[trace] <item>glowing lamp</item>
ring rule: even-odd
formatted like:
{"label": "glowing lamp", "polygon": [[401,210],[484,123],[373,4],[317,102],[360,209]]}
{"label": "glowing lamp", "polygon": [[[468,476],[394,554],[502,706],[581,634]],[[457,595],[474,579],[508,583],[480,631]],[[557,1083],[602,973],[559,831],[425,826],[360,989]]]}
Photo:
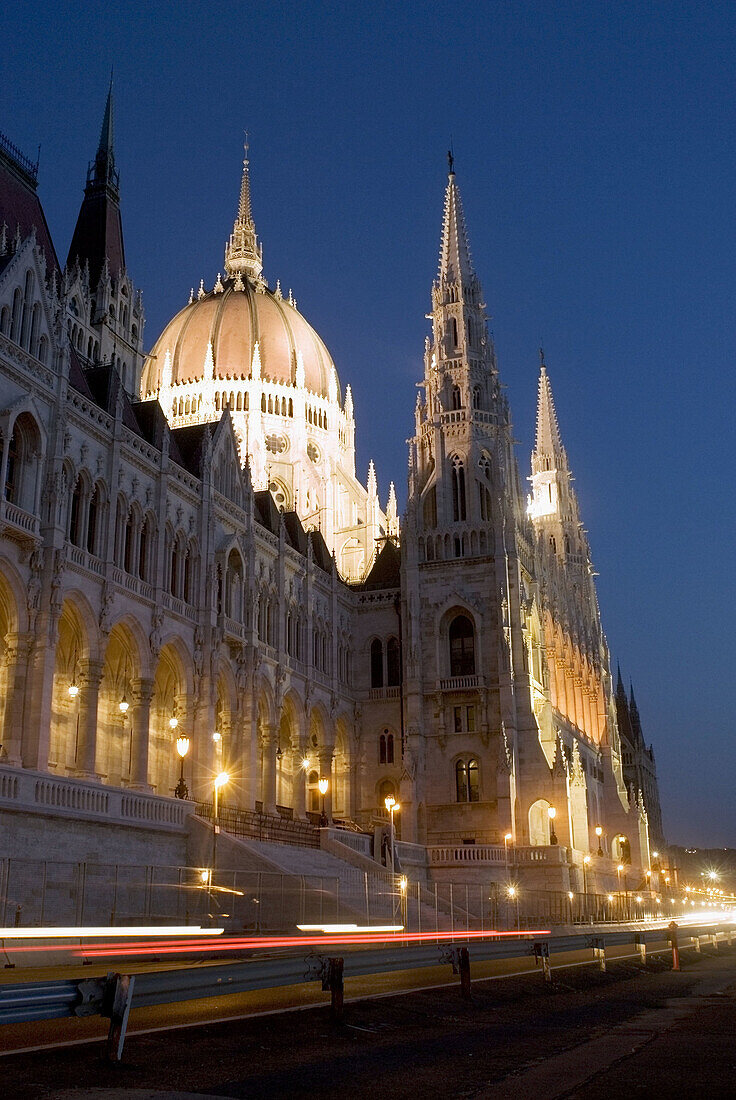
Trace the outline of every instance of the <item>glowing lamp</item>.
{"label": "glowing lamp", "polygon": [[217,744],[221,742],[222,736],[219,731],[215,731],[212,735],[213,742]]}
{"label": "glowing lamp", "polygon": [[390,813],[396,804],[396,799],[390,795],[385,798],[385,804],[386,808]]}
{"label": "glowing lamp", "polygon": [[129,709],[129,704],[127,700],[125,693],[119,704],[119,709],[121,714],[125,715]]}
{"label": "glowing lamp", "polygon": [[302,761],[301,764],[302,768],[307,772],[310,766],[310,762],[309,759],[305,757]]}
{"label": "glowing lamp", "polygon": [[215,789],[218,790],[223,786],[228,783],[230,778],[228,772],[222,772],[215,777],[214,782]]}
{"label": "glowing lamp", "polygon": [[177,728],[178,724],[178,719],[176,716],[172,716],[169,720],[169,727],[173,730]]}
{"label": "glowing lamp", "polygon": [[595,834],[599,839],[602,835],[603,831],[602,826],[598,825],[595,828]]}
{"label": "glowing lamp", "polygon": [[74,680],[69,686],[68,691],[69,697],[73,699],[77,697],[79,693],[79,687]]}
{"label": "glowing lamp", "polygon": [[190,739],[184,735],[176,739],[176,747],[178,755],[183,759],[188,753],[190,746]]}
{"label": "glowing lamp", "polygon": [[318,787],[319,791],[322,796],[326,795],[328,789],[329,783],[328,779],[324,778],[320,778],[318,782]]}
{"label": "glowing lamp", "polygon": [[513,838],[511,833],[507,833],[504,837],[504,841],[507,842],[512,840]]}
{"label": "glowing lamp", "polygon": [[549,816],[550,820],[554,821],[556,814],[556,807],[550,806],[547,811]]}

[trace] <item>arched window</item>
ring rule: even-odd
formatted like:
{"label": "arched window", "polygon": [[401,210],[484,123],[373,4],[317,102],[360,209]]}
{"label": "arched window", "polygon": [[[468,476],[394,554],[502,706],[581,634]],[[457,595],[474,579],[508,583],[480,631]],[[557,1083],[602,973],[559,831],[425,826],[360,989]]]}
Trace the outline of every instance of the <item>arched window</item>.
{"label": "arched window", "polygon": [[379,736],[379,764],[384,765],[387,763],[387,741],[386,730]]}
{"label": "arched window", "polygon": [[68,538],[75,545],[80,547],[83,543],[82,521],[83,509],[83,491],[84,487],[80,477],[74,487],[70,501]]}
{"label": "arched window", "polygon": [[134,514],[132,509],[127,518],[124,537],[123,567],[127,573],[132,573],[134,563],[133,559],[136,527]]}
{"label": "arched window", "polygon": [[48,356],[48,340],[46,335],[42,335],[39,342],[38,357],[39,361],[43,364],[46,364]]}
{"label": "arched window", "polygon": [[89,502],[86,543],[86,548],[90,554],[95,554],[97,546],[97,534],[98,514],[100,503],[100,496],[98,486],[94,486]]}
{"label": "arched window", "polygon": [[451,408],[454,410],[458,410],[462,407],[461,402],[461,392],[459,386],[453,386],[451,393]]}
{"label": "arched window", "polygon": [[456,318],[453,317],[451,320],[451,332],[453,343],[456,349],[458,345],[458,327]]}
{"label": "arched window", "polygon": [[480,409],[481,405],[481,391],[479,386],[474,386],[472,393],[472,403],[474,409]]}
{"label": "arched window", "polygon": [[461,522],[466,520],[466,504],[465,471],[462,462],[458,457],[453,458],[452,473],[453,516],[454,522]]}
{"label": "arched window", "polygon": [[10,309],[7,305],[2,307],[0,314],[0,333],[7,336],[10,336],[11,320],[11,314]]}
{"label": "arched window", "polygon": [[371,644],[370,656],[371,674],[371,688],[379,688],[383,687],[384,680],[383,675],[383,646],[380,639],[375,639]]}
{"label": "arched window", "polygon": [[474,630],[471,620],[465,615],[456,615],[450,624],[449,633],[450,659],[450,672],[451,676],[475,675]]}
{"label": "arched window", "polygon": [[479,762],[474,756],[467,759],[460,759],[456,762],[455,769],[456,798],[457,802],[478,802],[480,794],[479,773]]}
{"label": "arched window", "polygon": [[310,812],[317,813],[320,809],[319,776],[316,770],[308,774],[307,782],[308,808]]}
{"label": "arched window", "polygon": [[396,686],[400,684],[400,652],[399,641],[395,636],[388,639],[386,650],[387,666],[387,686]]}
{"label": "arched window", "polygon": [[556,540],[554,536],[549,536],[549,542],[550,548],[554,554],[556,552]]}
{"label": "arched window", "polygon": [[264,414],[267,411],[266,398],[265,394],[262,394],[261,401],[261,410]]}

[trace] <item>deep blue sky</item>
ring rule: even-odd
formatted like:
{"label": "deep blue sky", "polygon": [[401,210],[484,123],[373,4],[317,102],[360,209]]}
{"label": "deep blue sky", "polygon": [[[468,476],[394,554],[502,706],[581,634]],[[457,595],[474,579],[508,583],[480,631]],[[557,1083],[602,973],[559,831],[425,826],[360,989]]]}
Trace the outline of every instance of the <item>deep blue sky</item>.
{"label": "deep blue sky", "polygon": [[145,295],[147,347],[203,276],[212,286],[237,203],[243,128],[250,130],[254,212],[270,283],[293,287],[300,309],[322,335],[355,396],[360,474],[375,457],[382,499],[392,478],[404,500],[406,457],[439,239],[447,146],[451,134],[475,262],[492,317],[502,377],[509,389],[524,476],[532,439],[539,343],[543,338],[561,424],[598,570],[603,620],[613,654],[634,684],[646,732],[655,744],[667,833],[674,843],[736,846],[733,788],[736,764],[733,711],[735,583],[733,454],[736,258],[736,7],[731,3],[510,2],[466,3],[122,3],[8,5],[2,15],[5,58],[0,128],[31,155],[41,142],[41,194],[59,252],[66,255],[88,161],[96,146],[110,66],[115,65],[117,158],[121,174],[128,268]]}

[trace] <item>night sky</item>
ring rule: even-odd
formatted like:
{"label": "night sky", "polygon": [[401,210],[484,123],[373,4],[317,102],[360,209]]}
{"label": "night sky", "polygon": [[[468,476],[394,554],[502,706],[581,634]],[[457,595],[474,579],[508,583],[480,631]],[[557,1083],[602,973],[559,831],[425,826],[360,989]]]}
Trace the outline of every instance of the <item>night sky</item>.
{"label": "night sky", "polygon": [[333,353],[342,383],[354,387],[360,477],[375,458],[383,503],[392,478],[405,501],[407,452],[439,245],[447,147],[452,138],[474,260],[492,320],[502,379],[509,389],[522,476],[529,474],[540,340],[543,345],[597,571],[602,616],[614,660],[633,681],[646,736],[655,744],[667,837],[677,844],[736,846],[733,713],[735,579],[733,457],[736,255],[736,7],[733,3],[637,2],[338,3],[121,3],[6,4],[0,129],[33,158],[41,142],[40,193],[61,260],[66,256],[89,161],[96,148],[111,64],[115,69],[116,150],[121,179],[128,270],[145,295],[147,348],[201,279],[213,286],[237,206],[244,128],[250,131],[253,208],[270,286],[279,278]]}

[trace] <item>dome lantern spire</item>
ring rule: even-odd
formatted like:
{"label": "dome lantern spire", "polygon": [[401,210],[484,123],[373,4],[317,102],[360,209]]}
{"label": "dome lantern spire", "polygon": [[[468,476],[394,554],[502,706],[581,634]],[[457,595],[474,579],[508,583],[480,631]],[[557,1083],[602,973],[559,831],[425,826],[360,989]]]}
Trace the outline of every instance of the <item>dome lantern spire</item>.
{"label": "dome lantern spire", "polygon": [[249,149],[247,134],[246,135],[238,212],[230,238],[225,250],[225,268],[228,276],[245,275],[253,279],[258,279],[262,271],[262,248],[258,242],[251,207],[249,165],[248,153]]}

